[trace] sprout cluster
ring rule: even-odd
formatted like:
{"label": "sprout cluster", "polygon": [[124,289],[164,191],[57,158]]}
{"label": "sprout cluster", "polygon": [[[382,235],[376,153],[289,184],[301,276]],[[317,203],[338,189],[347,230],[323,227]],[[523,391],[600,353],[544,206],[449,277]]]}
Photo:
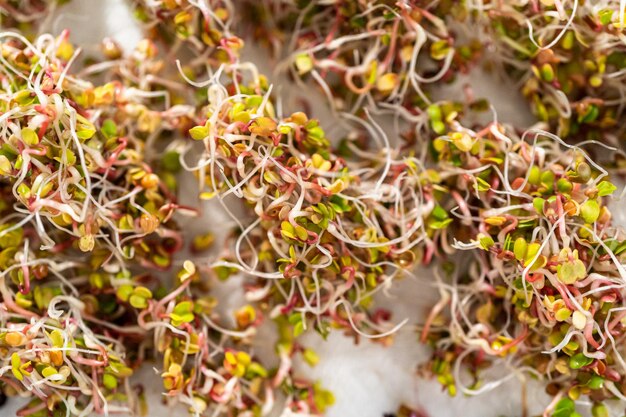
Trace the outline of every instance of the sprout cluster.
{"label": "sprout cluster", "polygon": [[[149,413],[145,390],[134,374],[149,362],[161,380],[163,402],[182,405],[194,416],[320,416],[336,401],[321,383],[304,379],[293,363],[317,364],[320,359],[301,337],[312,330],[325,337],[334,331],[387,344],[407,321],[417,323],[417,338],[431,349],[431,359],[417,365],[418,375],[434,377],[450,395],[483,393],[510,379],[537,378],[551,397],[543,416],[576,417],[579,399],[591,404],[593,417],[608,417],[611,403],[626,400],[625,232],[613,222],[609,201],[616,198],[626,156],[620,148],[624,139],[625,3],[604,1],[440,1],[136,0],[128,2],[147,37],[126,53],[113,39],[102,39],[99,52],[87,57],[71,41],[69,32],[35,35],[64,1],[2,1],[0,43],[0,389],[5,395],[29,398],[18,414],[30,417]],[[438,88],[480,71],[502,80],[526,99],[536,124],[516,127],[499,121],[497,108],[484,120],[490,105],[468,86],[461,93],[438,99]],[[288,107],[269,77],[245,59],[244,38],[273,52],[276,72],[288,73],[302,88],[321,90],[337,120],[317,120],[311,110]],[[441,296],[423,317],[397,318],[378,301],[404,277]],[[221,240],[207,230],[187,230],[206,207],[221,208],[236,225]],[[244,298],[234,308],[217,294],[225,281],[238,285]],[[267,328],[276,335],[272,356],[260,354]],[[194,204],[181,205],[178,195],[192,188]],[[430,265],[436,278],[424,279],[415,267]],[[399,416],[424,416],[424,412],[400,406]]]}

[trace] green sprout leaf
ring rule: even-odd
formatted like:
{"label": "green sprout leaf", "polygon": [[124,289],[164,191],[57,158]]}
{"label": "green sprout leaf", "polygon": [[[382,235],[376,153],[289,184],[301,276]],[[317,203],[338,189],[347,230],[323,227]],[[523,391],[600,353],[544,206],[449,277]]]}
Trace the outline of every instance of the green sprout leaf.
{"label": "green sprout leaf", "polygon": [[588,200],[580,206],[580,215],[587,224],[591,224],[595,222],[598,218],[600,214],[600,206],[596,200]]}
{"label": "green sprout leaf", "polygon": [[39,142],[39,138],[37,134],[33,129],[29,128],[25,128],[21,130],[21,133],[23,142],[29,146],[34,146],[38,144]]}
{"label": "green sprout leaf", "polygon": [[597,185],[598,195],[600,197],[611,195],[617,188],[615,185],[608,181],[602,181]]}
{"label": "green sprout leaf", "polygon": [[576,370],[588,365],[593,362],[593,358],[586,357],[583,353],[578,353],[570,357],[569,363],[569,367],[572,369]]}
{"label": "green sprout leaf", "polygon": [[574,401],[568,398],[563,398],[557,403],[551,417],[570,417],[575,411],[575,405]]}
{"label": "green sprout leaf", "polygon": [[295,59],[295,65],[297,70],[300,75],[303,75],[310,72],[313,68],[313,61],[309,55],[305,53],[301,54],[298,54]]}
{"label": "green sprout leaf", "polygon": [[169,316],[173,325],[177,327],[181,326],[184,323],[188,323],[192,322],[195,318],[193,311],[193,303],[190,301],[184,301],[177,304],[172,312]]}
{"label": "green sprout leaf", "polygon": [[209,134],[209,128],[206,126],[195,126],[189,130],[189,133],[193,140],[202,140],[206,138]]}
{"label": "green sprout leaf", "polygon": [[478,235],[478,242],[480,247],[484,250],[489,250],[495,243],[492,237],[481,233],[481,234]]}

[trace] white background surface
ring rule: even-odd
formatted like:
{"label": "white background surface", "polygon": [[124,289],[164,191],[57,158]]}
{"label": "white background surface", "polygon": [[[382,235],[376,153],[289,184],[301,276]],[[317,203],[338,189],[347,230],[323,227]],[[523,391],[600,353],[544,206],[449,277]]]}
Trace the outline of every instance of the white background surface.
{"label": "white background surface", "polygon": [[[364,340],[359,346],[354,346],[352,341],[334,333],[325,343],[315,334],[307,336],[306,341],[317,350],[322,359],[316,368],[300,367],[300,373],[323,380],[323,385],[334,392],[337,402],[328,413],[328,417],[382,417],[383,413],[394,412],[399,404],[404,403],[427,410],[430,417],[451,417],[456,416],[475,417],[520,416],[520,396],[517,380],[488,394],[473,398],[459,397],[452,399],[442,392],[437,382],[420,380],[416,376],[416,365],[428,356],[427,351],[418,344],[416,334],[411,325],[406,325],[397,336],[396,343],[388,349]],[[49,23],[49,30],[56,33],[65,28],[71,28],[71,41],[84,46],[86,51],[92,50],[104,36],[115,37],[125,49],[129,50],[141,39],[141,35],[123,0],[74,0],[69,7],[65,7]],[[432,293],[406,279],[392,290],[393,298],[386,302],[393,307],[395,320],[399,321],[410,316],[414,322],[425,315]],[[478,78],[472,80],[478,97],[491,97],[499,111],[499,116],[505,120],[528,123],[527,113],[518,109],[526,106],[518,99],[510,99],[514,87],[498,84],[490,80]],[[160,417],[175,415],[184,415],[184,411],[175,413],[159,407],[160,378],[154,377],[154,371],[147,365],[142,373],[149,392],[153,392],[149,416]],[[211,219],[206,218],[210,210],[205,210],[205,215],[201,222],[215,231],[221,221],[216,222],[216,214],[211,210]],[[0,411],[1,416],[12,416],[17,405],[15,400]],[[291,92],[302,94],[299,88],[283,85],[280,89],[282,95],[287,95]],[[260,339],[260,350],[272,349],[271,344]],[[417,274],[424,277],[430,276],[429,270],[417,270]],[[532,408],[538,413],[541,408],[541,404],[536,404]],[[194,227],[199,228],[199,221],[194,221]],[[323,102],[317,109],[325,107]]]}

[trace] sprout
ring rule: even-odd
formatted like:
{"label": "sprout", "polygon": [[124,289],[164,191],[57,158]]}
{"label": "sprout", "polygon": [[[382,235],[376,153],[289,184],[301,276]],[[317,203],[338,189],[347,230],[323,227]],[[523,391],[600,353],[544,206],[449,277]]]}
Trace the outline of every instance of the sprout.
{"label": "sprout", "polygon": [[[487,381],[484,370],[497,365],[513,370],[506,378],[526,372],[551,382],[545,416],[577,417],[575,400],[588,396],[594,417],[608,414],[600,400],[620,398],[625,364],[619,344],[624,332],[623,259],[626,249],[623,231],[613,225],[606,199],[618,189],[609,179],[623,171],[622,155],[612,147],[621,135],[624,101],[622,81],[626,60],[621,36],[624,8],[554,0],[512,5],[506,2],[433,2],[419,7],[385,2],[293,2],[280,0],[207,2],[139,1],[133,6],[148,35],[128,56],[111,40],[102,41],[102,55],[78,70],[74,64],[80,52],[69,40],[67,30],[56,38],[46,34],[32,41],[9,31],[1,37],[3,83],[0,103],[4,129],[0,131],[0,271],[4,313],[0,333],[3,391],[34,396],[21,414],[30,416],[51,408],[61,414],[141,413],[143,397],[131,388],[134,369],[147,357],[158,361],[167,400],[183,402],[192,414],[264,415],[281,391],[286,413],[322,414],[336,399],[319,384],[296,379],[291,364],[296,354],[312,367],[321,360],[298,337],[313,330],[325,337],[334,329],[388,344],[403,323],[378,306],[377,294],[384,293],[417,264],[435,263],[440,298],[420,328],[421,340],[433,347],[433,359],[422,365],[451,395],[483,392],[501,381]],[[253,36],[284,51],[287,58],[276,70],[289,71],[302,87],[312,80],[320,86],[348,132],[341,137],[305,112],[286,113],[287,105],[253,64],[238,61],[244,42],[232,31],[245,23],[246,15],[254,16]],[[546,131],[507,126],[495,121],[482,126],[465,122],[490,106],[468,87],[460,99],[433,101],[435,88],[480,64],[516,84]],[[180,169],[192,172],[200,199],[214,199],[238,226],[227,238],[219,259],[200,258],[197,252],[210,248],[214,237],[199,230],[188,240],[174,222],[181,214],[198,215],[200,208],[182,206],[176,199]],[[33,31],[53,2],[37,0],[2,4],[3,25]],[[226,317],[211,287],[239,272],[247,301]],[[277,367],[267,369],[250,348],[262,324],[271,322],[277,329]],[[192,255],[180,267],[176,253],[191,242]],[[395,130],[377,125],[375,118],[395,115]],[[167,70],[167,60],[178,55],[178,75]]]}

